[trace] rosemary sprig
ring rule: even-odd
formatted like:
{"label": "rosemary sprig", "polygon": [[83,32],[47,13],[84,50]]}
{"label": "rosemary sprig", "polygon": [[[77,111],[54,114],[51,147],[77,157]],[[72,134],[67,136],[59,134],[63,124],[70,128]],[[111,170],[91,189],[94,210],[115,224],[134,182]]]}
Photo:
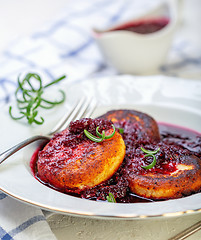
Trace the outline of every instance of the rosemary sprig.
{"label": "rosemary sprig", "polygon": [[[105,139],[109,139],[113,137],[115,133],[115,129],[114,125],[112,125],[113,129],[113,133],[109,135],[105,136],[104,140]],[[103,129],[102,133],[103,134],[99,133],[98,128],[99,130],[99,125],[96,129],[96,134],[100,137],[104,136],[102,135],[106,133],[105,132]]]}
{"label": "rosemary sprig", "polygon": [[118,128],[120,134],[123,134],[124,133],[124,129],[122,128]]}
{"label": "rosemary sprig", "polygon": [[[21,81],[19,77],[18,78],[18,86],[15,92],[15,97],[17,102],[17,106],[20,114],[19,117],[17,117],[13,116],[12,111],[12,106],[9,107],[9,113],[12,119],[17,120],[19,120],[25,117],[27,119],[29,124],[35,123],[40,125],[44,123],[44,119],[43,117],[37,118],[38,116],[38,110],[39,108],[50,109],[59,104],[63,103],[65,100],[65,93],[61,90],[59,90],[62,96],[60,100],[58,101],[50,101],[44,98],[43,95],[45,89],[50,86],[57,83],[62,80],[66,77],[65,75],[55,80],[50,83],[43,86],[41,77],[38,74],[34,73],[28,73]],[[34,86],[37,85],[37,87]]]}
{"label": "rosemary sprig", "polygon": [[142,147],[141,146],[141,150],[145,153],[150,154],[155,154],[161,149],[159,148],[154,151],[151,151],[147,150]]}
{"label": "rosemary sprig", "polygon": [[84,130],[84,134],[91,140],[95,142],[99,142],[98,143],[103,141],[105,139],[109,139],[113,137],[115,133],[116,129],[115,131],[115,127],[116,126],[112,125],[113,129],[113,133],[109,135],[105,135],[105,131],[103,129],[102,134],[98,132],[99,126],[96,128],[96,134],[99,136],[97,137],[90,133],[85,129]]}
{"label": "rosemary sprig", "polygon": [[143,168],[147,170],[153,168],[156,164],[156,159],[155,154],[161,149],[159,148],[154,151],[150,151],[145,149],[141,147],[141,149],[144,153],[148,153],[147,154],[143,156],[145,157],[149,157],[150,155],[153,159],[152,163],[146,166],[140,166]]}
{"label": "rosemary sprig", "polygon": [[95,142],[99,142],[98,143],[103,141],[105,138],[105,131],[103,131],[103,135],[102,133],[101,138],[95,136],[90,133],[85,129],[84,128],[84,132],[87,137],[91,140]]}
{"label": "rosemary sprig", "polygon": [[109,192],[109,194],[110,195],[106,196],[107,201],[109,202],[116,203],[116,200],[113,194]]}

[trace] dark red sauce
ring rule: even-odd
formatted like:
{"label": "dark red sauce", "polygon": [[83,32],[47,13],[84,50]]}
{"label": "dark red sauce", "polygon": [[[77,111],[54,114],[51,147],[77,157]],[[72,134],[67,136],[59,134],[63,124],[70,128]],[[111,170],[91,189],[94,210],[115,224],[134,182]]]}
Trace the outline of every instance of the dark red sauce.
{"label": "dark red sauce", "polygon": [[156,32],[162,29],[167,26],[169,22],[169,18],[163,17],[161,18],[149,19],[132,22],[127,23],[111,30],[112,31],[117,31],[122,30],[134,32],[141,34],[147,34]]}
{"label": "dark red sauce", "polygon": [[[118,202],[125,203],[129,203],[153,201],[152,200],[137,196],[129,191],[129,185],[127,176],[134,173],[143,175],[147,171],[168,174],[176,170],[176,166],[179,160],[179,155],[195,155],[201,159],[201,136],[199,133],[177,126],[160,123],[158,123],[161,137],[161,141],[150,141],[149,137],[145,135],[138,134],[139,128],[133,125],[125,124],[125,122],[115,123],[115,128],[124,128],[124,133],[122,134],[126,147],[126,155],[122,164],[116,173],[107,181],[91,189],[86,190],[78,194],[70,194],[77,197],[99,201],[105,201],[109,193],[112,193]],[[72,147],[76,145],[77,141],[81,141],[83,137],[83,128],[87,128],[91,133],[95,135],[94,129],[98,126],[104,127],[100,131],[111,127],[111,122],[98,119],[90,123],[90,120],[86,120],[75,122],[70,125],[69,131],[71,131],[71,137],[65,139],[66,143],[72,145]],[[141,146],[149,150],[154,150],[160,147],[160,151],[156,155],[157,164],[149,170],[145,170],[140,166],[148,165],[153,160],[148,157],[144,159],[144,154],[140,148]],[[65,192],[61,189],[58,189],[45,183],[38,177],[36,166],[38,153],[41,149],[37,149],[32,158],[30,165],[36,178],[44,184],[58,191]],[[135,159],[139,159],[136,162]]]}

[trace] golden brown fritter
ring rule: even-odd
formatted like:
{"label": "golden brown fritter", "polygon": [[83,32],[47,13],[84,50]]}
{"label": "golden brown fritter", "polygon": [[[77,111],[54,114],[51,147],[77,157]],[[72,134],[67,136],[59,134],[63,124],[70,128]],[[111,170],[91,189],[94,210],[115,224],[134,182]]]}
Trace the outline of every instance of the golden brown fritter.
{"label": "golden brown fritter", "polygon": [[[160,135],[157,123],[152,117],[144,113],[133,110],[112,110],[94,120],[80,120],[72,123],[70,128],[55,136],[44,148],[39,154],[37,165],[39,178],[44,182],[64,192],[80,193],[84,191],[92,188],[109,179],[108,186],[111,177],[119,176],[127,182],[126,187],[130,188],[131,192],[143,197],[156,200],[179,198],[197,192],[201,189],[201,160],[186,149],[180,146],[163,141]],[[110,135],[113,131],[112,126],[112,121],[117,129],[115,135],[110,139],[106,139],[102,142],[98,143],[94,142],[83,135],[83,126],[87,128],[94,136],[97,122],[102,126],[100,132],[105,129],[106,135]],[[153,157],[147,158],[141,148],[144,147],[153,151],[158,148],[161,150],[156,154],[156,164],[152,169],[146,170],[141,167],[149,164]],[[117,131],[121,127],[125,129],[122,135]]]}
{"label": "golden brown fritter", "polygon": [[116,123],[124,122],[129,123],[133,123],[133,124],[137,123],[141,129],[142,134],[143,132],[147,134],[152,140],[159,140],[160,138],[160,136],[158,126],[156,122],[152,117],[145,113],[133,110],[111,110],[113,111],[109,111],[105,114],[100,116],[99,118],[110,120],[115,124]]}
{"label": "golden brown fritter", "polygon": [[143,197],[157,200],[164,199],[171,199],[178,198],[189,195],[193,193],[198,191],[201,187],[201,160],[192,154],[191,156],[184,156],[180,159],[180,163],[175,166],[175,170],[168,173],[159,173],[150,171],[146,171],[145,173],[138,175],[139,174],[134,174],[129,177],[129,182],[131,191],[136,194]]}
{"label": "golden brown fritter", "polygon": [[[152,117],[144,113],[132,110],[112,110],[99,117],[113,121],[117,125],[121,122],[125,122],[124,126],[127,131],[124,139],[127,149],[125,157],[125,169],[127,169],[127,180],[128,178],[131,192],[143,197],[156,200],[163,199],[179,198],[183,196],[189,195],[200,190],[201,188],[201,160],[195,156],[184,153],[180,148],[175,145],[174,149],[165,145],[167,144],[160,141],[160,136],[157,123]],[[143,144],[142,137],[144,140],[144,144],[148,144],[149,141],[154,150],[156,147],[156,142],[161,144],[158,145],[167,146],[162,155],[165,155],[161,158],[157,156],[157,165],[153,169],[147,170],[142,169],[142,156],[146,154],[141,151],[136,152],[136,148]],[[134,134],[132,137],[132,123],[137,123],[139,127],[138,135],[142,135],[140,142]],[[177,157],[174,161],[167,157],[166,160],[164,157],[171,148]],[[165,162],[171,165],[173,164],[175,167],[174,171],[163,170],[163,167]],[[162,170],[157,173],[157,168]],[[146,136],[150,137],[147,142]],[[141,134],[146,132],[146,135]],[[180,153],[176,152],[180,150]]]}
{"label": "golden brown fritter", "polygon": [[[50,141],[40,153],[37,164],[39,178],[43,181],[63,191],[69,192],[67,191],[79,192],[84,189],[91,188],[110,178],[117,170],[123,161],[125,154],[125,144],[120,134],[116,131],[114,136],[110,139],[106,139],[99,143],[97,143],[85,137],[74,145],[65,145],[65,140],[66,136],[71,137],[68,128]],[[114,130],[110,129],[105,132],[109,136]]]}

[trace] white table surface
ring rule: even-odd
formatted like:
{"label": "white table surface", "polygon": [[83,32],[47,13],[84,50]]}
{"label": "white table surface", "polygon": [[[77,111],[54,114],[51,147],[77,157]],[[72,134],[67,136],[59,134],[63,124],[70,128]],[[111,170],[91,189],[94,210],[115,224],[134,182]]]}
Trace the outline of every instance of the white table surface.
{"label": "white table surface", "polygon": [[43,1],[37,0],[9,0],[3,1],[5,0],[0,0],[0,19],[1,17],[0,26],[1,37],[0,42],[0,51],[3,51],[10,42],[14,41],[18,38],[29,36],[29,35],[42,27],[43,25],[48,24],[48,21],[51,21],[54,16],[58,16],[67,5],[70,0],[41,0]]}
{"label": "white table surface", "polygon": [[[201,220],[201,214],[196,214],[183,216],[179,216],[167,218],[155,218],[136,220],[97,220],[80,217],[81,218],[55,214],[48,219],[49,224],[52,230],[58,239],[59,240],[81,240],[108,240],[112,239],[117,240],[167,240],[179,233],[185,229]],[[189,240],[197,240],[201,239],[201,230],[186,238]]]}
{"label": "white table surface", "polygon": [[[138,220],[119,221],[115,220],[99,220],[60,215],[60,214],[53,215],[48,218],[48,221],[52,230],[58,239],[59,240],[75,240],[79,239],[86,240],[105,240],[109,239],[120,240],[128,240],[132,239],[141,240],[166,240],[178,233],[184,229],[201,220],[201,213],[195,213],[197,214],[177,216],[173,218],[154,218]],[[28,36],[43,24],[47,24],[53,17],[57,15],[69,4],[70,0],[59,0],[55,1],[51,0],[36,0],[32,1],[24,0],[0,0],[0,14],[1,18],[0,25],[0,31],[1,35],[0,40],[0,52],[4,50],[9,43],[20,37]],[[186,0],[184,2],[183,15],[184,19],[180,28],[179,31],[184,34],[188,34],[189,38],[193,39],[195,45],[201,45],[200,22],[200,5],[200,0]],[[200,231],[187,238],[189,240],[197,240],[201,239],[201,231]]]}

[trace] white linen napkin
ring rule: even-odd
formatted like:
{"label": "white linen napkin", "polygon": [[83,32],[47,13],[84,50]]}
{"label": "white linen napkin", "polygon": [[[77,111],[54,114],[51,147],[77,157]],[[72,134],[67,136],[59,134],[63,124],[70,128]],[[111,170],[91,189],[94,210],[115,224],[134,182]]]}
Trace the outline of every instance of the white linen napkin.
{"label": "white linen napkin", "polygon": [[[85,78],[91,76],[111,75],[118,74],[116,70],[106,65],[91,35],[91,27],[108,26],[134,16],[137,16],[158,5],[160,0],[151,1],[149,0],[98,0],[94,1],[88,0],[75,0],[65,10],[60,17],[53,19],[52,23],[42,28],[37,32],[32,34],[29,38],[20,39],[9,45],[7,49],[1,54],[0,63],[1,68],[0,77],[0,105],[10,101],[16,88],[16,79],[20,72],[43,72],[51,79],[64,74],[68,74],[68,82],[84,81]],[[48,225],[43,210],[20,202],[0,192],[0,238],[4,240],[12,239],[19,240],[54,240],[55,237]],[[159,74],[193,78],[201,78],[201,47],[197,40],[195,43],[196,37],[190,36],[181,28],[176,35],[168,58],[166,64],[159,70]],[[199,6],[199,0],[196,2]]]}

